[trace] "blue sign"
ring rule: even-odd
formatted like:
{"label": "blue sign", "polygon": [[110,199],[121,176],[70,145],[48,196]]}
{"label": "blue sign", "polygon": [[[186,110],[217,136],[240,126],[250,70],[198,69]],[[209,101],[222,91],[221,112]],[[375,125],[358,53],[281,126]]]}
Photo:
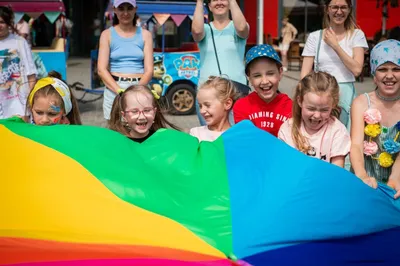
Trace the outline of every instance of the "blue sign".
{"label": "blue sign", "polygon": [[200,65],[200,56],[198,52],[191,53],[185,52],[176,52],[172,53],[154,53],[154,69],[153,78],[150,82],[153,89],[160,93],[164,96],[167,92],[168,87],[173,83],[181,80],[190,81],[196,86],[198,82],[200,73],[199,71]]}

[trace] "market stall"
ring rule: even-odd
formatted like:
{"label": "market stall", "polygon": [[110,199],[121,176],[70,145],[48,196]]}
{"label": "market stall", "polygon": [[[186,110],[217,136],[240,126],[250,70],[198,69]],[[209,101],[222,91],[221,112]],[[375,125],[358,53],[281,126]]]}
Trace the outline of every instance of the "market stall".
{"label": "market stall", "polygon": [[[0,6],[10,6],[15,14],[15,21],[16,23],[22,19],[28,18],[34,21],[45,16],[49,23],[47,24],[51,27],[54,27],[54,24],[61,14],[65,14],[65,7],[62,0],[25,0],[23,1],[7,0],[8,1],[0,0]],[[32,47],[32,52],[36,53],[39,55],[43,62],[47,71],[54,70],[60,73],[65,80],[66,78],[66,70],[67,66],[66,61],[67,57],[66,52],[66,38],[55,38],[52,40],[48,40],[49,46],[45,47]]]}

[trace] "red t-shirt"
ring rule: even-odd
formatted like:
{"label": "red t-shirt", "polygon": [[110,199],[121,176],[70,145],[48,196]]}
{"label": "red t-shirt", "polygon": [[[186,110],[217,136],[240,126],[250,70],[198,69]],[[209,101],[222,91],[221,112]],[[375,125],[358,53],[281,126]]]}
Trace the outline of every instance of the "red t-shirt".
{"label": "red t-shirt", "polygon": [[256,92],[252,92],[252,93],[245,97],[238,100],[233,107],[233,111],[235,123],[237,123],[243,120],[251,120],[255,126],[268,132],[275,136],[277,136],[281,125],[288,119],[292,117],[292,101],[286,94],[280,93],[269,103],[267,103],[260,98]]}

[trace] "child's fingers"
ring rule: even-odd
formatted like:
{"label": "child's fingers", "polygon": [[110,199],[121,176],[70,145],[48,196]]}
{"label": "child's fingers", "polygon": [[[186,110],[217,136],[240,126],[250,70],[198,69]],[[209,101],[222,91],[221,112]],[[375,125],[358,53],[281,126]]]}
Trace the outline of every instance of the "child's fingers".
{"label": "child's fingers", "polygon": [[363,182],[369,186],[375,189],[376,189],[378,185],[376,179],[371,177],[369,177],[364,179],[363,178]]}
{"label": "child's fingers", "polygon": [[394,196],[395,199],[400,198],[400,184],[396,184],[395,180],[394,182],[393,179],[390,179],[387,184],[390,187],[396,190],[396,192]]}
{"label": "child's fingers", "polygon": [[396,199],[400,198],[400,189],[398,190],[397,191],[395,195],[394,194],[394,199]]}

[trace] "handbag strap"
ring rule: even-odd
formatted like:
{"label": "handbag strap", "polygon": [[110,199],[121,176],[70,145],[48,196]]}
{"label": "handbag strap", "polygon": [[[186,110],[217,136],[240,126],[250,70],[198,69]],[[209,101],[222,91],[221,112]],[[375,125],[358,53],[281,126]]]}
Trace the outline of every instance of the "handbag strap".
{"label": "handbag strap", "polygon": [[319,39],[318,44],[317,51],[314,64],[315,65],[314,68],[315,72],[318,72],[319,70],[318,66],[319,60],[319,56],[320,48],[322,40],[322,38],[323,30],[320,30]]}
{"label": "handbag strap", "polygon": [[218,57],[216,48],[214,36],[212,27],[211,26],[209,22],[208,25],[210,28],[212,39],[215,55],[216,59],[219,72],[220,76],[222,75],[221,69],[220,66]]}

